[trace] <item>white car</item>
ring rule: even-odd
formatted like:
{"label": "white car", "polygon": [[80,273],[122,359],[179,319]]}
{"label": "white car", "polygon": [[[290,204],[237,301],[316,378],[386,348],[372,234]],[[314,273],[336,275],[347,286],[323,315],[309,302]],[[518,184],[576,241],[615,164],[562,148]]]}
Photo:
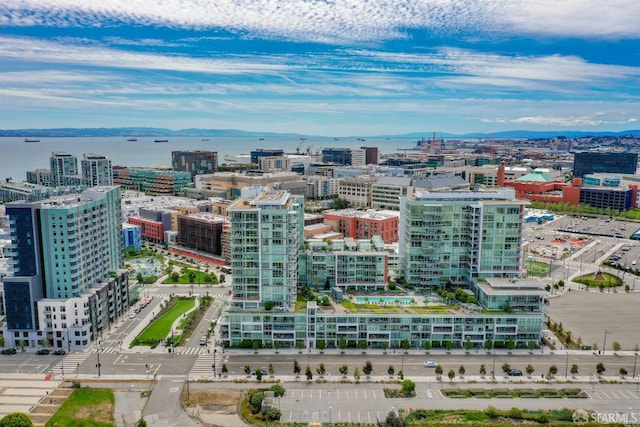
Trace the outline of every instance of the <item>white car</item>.
{"label": "white car", "polygon": [[435,361],[427,361],[423,363],[425,367],[434,368],[438,365]]}

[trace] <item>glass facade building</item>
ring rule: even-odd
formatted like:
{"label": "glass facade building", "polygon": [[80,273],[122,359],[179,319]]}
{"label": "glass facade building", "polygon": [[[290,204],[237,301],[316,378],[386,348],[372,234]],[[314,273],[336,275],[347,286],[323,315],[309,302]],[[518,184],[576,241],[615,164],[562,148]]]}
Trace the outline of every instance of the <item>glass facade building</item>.
{"label": "glass facade building", "polygon": [[573,169],[573,175],[577,178],[582,178],[585,174],[600,173],[610,173],[635,174],[637,169],[638,154],[626,152],[581,152],[575,153]]}

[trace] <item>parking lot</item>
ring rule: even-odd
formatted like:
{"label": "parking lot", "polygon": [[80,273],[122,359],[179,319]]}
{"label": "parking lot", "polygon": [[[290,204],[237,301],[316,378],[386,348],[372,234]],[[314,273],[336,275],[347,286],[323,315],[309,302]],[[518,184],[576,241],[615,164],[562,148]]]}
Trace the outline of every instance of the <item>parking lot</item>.
{"label": "parking lot", "polygon": [[632,350],[636,345],[640,345],[640,330],[637,326],[638,310],[640,303],[640,293],[611,293],[595,291],[572,291],[555,298],[550,298],[547,311],[551,319],[557,323],[562,322],[564,329],[570,331],[576,340],[579,336],[585,345],[591,345],[595,342],[601,350],[605,340],[605,331],[608,331],[606,338],[607,350],[611,351],[613,342],[617,340],[621,345],[623,350]]}
{"label": "parking lot", "polygon": [[587,235],[611,237],[625,239],[630,238],[640,227],[635,223],[613,219],[601,218],[592,218],[584,216],[579,217],[567,216],[563,216],[558,218],[549,224],[556,230],[575,233],[579,233]]}

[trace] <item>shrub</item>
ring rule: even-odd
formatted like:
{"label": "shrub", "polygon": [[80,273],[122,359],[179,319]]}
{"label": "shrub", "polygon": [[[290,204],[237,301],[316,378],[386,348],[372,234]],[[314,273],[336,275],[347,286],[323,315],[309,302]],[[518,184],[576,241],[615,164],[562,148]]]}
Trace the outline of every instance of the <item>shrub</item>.
{"label": "shrub", "polygon": [[283,397],[286,392],[285,388],[281,385],[279,384],[275,384],[270,387],[270,390],[274,392],[274,396],[277,397]]}
{"label": "shrub", "polygon": [[498,417],[500,415],[498,410],[494,407],[493,406],[489,406],[485,411],[485,415],[492,419],[494,419]]}

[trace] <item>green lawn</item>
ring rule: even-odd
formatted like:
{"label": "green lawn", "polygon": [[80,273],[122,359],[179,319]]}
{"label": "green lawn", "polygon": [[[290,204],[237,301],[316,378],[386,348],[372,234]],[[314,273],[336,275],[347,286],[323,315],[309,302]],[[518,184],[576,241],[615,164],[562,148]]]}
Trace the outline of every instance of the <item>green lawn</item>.
{"label": "green lawn", "polygon": [[152,345],[163,340],[168,336],[175,321],[184,313],[195,307],[195,299],[179,299],[175,307],[152,323],[139,334],[132,342],[131,346],[138,345]]}
{"label": "green lawn", "polygon": [[526,265],[528,274],[533,276],[542,277],[549,275],[549,269],[550,265],[547,263],[536,261],[531,262],[527,262]]}
{"label": "green lawn", "polygon": [[572,280],[577,283],[583,284],[589,287],[599,287],[601,286],[606,288],[611,287],[616,287],[622,285],[622,280],[618,277],[609,273],[599,272],[600,273],[585,275]]}
{"label": "green lawn", "polygon": [[[182,284],[219,284],[218,280],[215,274],[211,272],[208,273],[196,270],[191,269],[187,269],[185,272],[181,272],[177,282],[172,279],[171,275],[167,276],[163,283],[168,284],[175,284],[173,283]],[[195,275],[192,283],[191,278],[191,273],[194,273]]]}
{"label": "green lawn", "polygon": [[54,415],[46,424],[47,427],[53,426],[78,427],[107,427],[115,425],[114,416],[114,398],[113,391],[109,389],[80,388],[75,390]]}

